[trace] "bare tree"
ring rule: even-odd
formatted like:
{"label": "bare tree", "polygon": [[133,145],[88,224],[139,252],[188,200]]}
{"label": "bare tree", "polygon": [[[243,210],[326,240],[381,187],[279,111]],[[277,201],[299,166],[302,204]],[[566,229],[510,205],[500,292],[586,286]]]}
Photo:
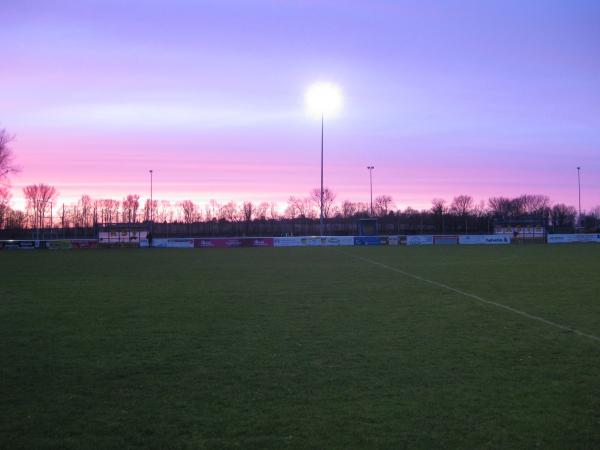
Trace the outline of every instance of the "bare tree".
{"label": "bare tree", "polygon": [[562,228],[569,227],[573,227],[575,224],[575,218],[577,214],[577,211],[574,207],[563,204],[557,204],[552,207],[551,214],[552,224],[556,227]]}
{"label": "bare tree", "polygon": [[157,208],[155,220],[157,222],[163,222],[161,223],[172,221],[172,210],[170,201],[166,200],[161,200],[159,204],[161,205]]}
{"label": "bare tree", "polygon": [[[332,190],[327,187],[323,188],[323,217],[326,218],[332,217],[333,213],[333,208],[336,195]],[[312,201],[315,208],[318,212],[317,216],[320,216],[321,200],[321,192],[320,188],[314,188],[310,193],[310,198]]]}
{"label": "bare tree", "polygon": [[122,210],[123,222],[133,223],[137,222],[137,212],[139,208],[139,195],[135,194],[129,194],[122,202]]}
{"label": "bare tree", "polygon": [[356,215],[358,210],[357,205],[357,204],[348,200],[344,200],[342,203],[341,208],[341,216],[344,218],[350,218]]}
{"label": "bare tree", "polygon": [[5,129],[0,129],[0,181],[6,179],[9,174],[17,171],[16,167],[13,163],[13,154],[9,144],[14,138],[14,136],[8,134]]}
{"label": "bare tree", "polygon": [[212,199],[210,199],[208,204],[205,207],[206,216],[206,220],[209,221],[214,219],[218,219],[221,206],[220,205],[216,200]]}
{"label": "bare tree", "polygon": [[376,215],[382,217],[387,215],[389,211],[391,211],[394,207],[394,205],[392,197],[388,195],[381,195],[376,197],[374,203],[374,211]]}
{"label": "bare tree", "polygon": [[255,213],[255,208],[252,202],[250,201],[246,201],[242,203],[241,213],[242,212],[243,219],[246,223],[251,222],[254,217]]}
{"label": "bare tree", "polygon": [[80,199],[78,203],[79,217],[76,218],[76,226],[83,227],[88,227],[90,224],[91,215],[92,211],[92,200],[89,195],[83,195]]}
{"label": "bare tree", "polygon": [[105,224],[109,223],[118,222],[120,203],[118,200],[110,199],[101,200],[100,212],[101,222]]}
{"label": "bare tree", "polygon": [[149,222],[147,221],[155,220],[155,222],[157,218],[158,200],[154,200],[146,199],[143,210],[144,221]]}
{"label": "bare tree", "polygon": [[549,211],[550,205],[550,200],[547,196],[541,195],[536,195],[524,194],[519,197],[520,202],[524,213],[530,215],[545,215]]}
{"label": "bare tree", "polygon": [[219,212],[219,219],[229,221],[231,222],[237,220],[238,214],[237,205],[232,200],[226,204],[221,206]]}
{"label": "bare tree", "polygon": [[441,216],[447,212],[446,201],[443,199],[438,198],[434,198],[432,201],[432,206],[431,210],[434,215],[438,215]]}
{"label": "bare tree", "polygon": [[58,194],[55,187],[41,183],[39,184],[29,185],[22,189],[27,203],[27,209],[29,212],[31,226],[35,228],[43,228],[48,210],[52,202],[54,202]]}
{"label": "bare tree", "polygon": [[488,205],[490,212],[493,216],[507,218],[512,216],[513,206],[511,199],[504,197],[490,197],[488,200]]}
{"label": "bare tree", "polygon": [[446,204],[446,200],[438,198],[434,198],[432,201],[432,205],[431,212],[439,219],[440,223],[440,229],[442,233],[445,233],[445,222],[444,217],[448,210]]}
{"label": "bare tree", "polygon": [[451,211],[452,211],[457,215],[463,218],[465,222],[465,232],[468,232],[468,220],[469,214],[473,211],[474,205],[474,201],[472,197],[468,195],[459,195],[454,198],[450,207]]}
{"label": "bare tree", "polygon": [[198,220],[198,207],[193,201],[189,200],[185,200],[181,202],[180,201],[179,205],[182,211],[183,219],[186,224],[191,224]]}
{"label": "bare tree", "polygon": [[277,203],[274,202],[270,202],[269,205],[268,212],[268,216],[269,220],[275,220],[279,219],[279,215],[280,216]]}
{"label": "bare tree", "polygon": [[5,228],[10,229],[21,229],[25,228],[27,220],[26,214],[21,211],[17,211],[15,210],[9,209],[5,224]]}
{"label": "bare tree", "polygon": [[261,202],[256,208],[255,214],[255,218],[257,218],[261,220],[266,220],[267,218],[267,214],[269,210],[270,204],[267,202]]}
{"label": "bare tree", "polygon": [[[288,200],[288,207],[286,210],[286,216],[292,219],[297,217],[308,218],[315,218],[316,216],[313,207],[314,200],[311,198],[300,198],[292,196]],[[320,199],[319,204],[320,206]]]}
{"label": "bare tree", "polygon": [[451,204],[450,209],[458,215],[463,216],[468,215],[472,210],[474,206],[474,201],[472,197],[468,195],[459,195],[454,198]]}
{"label": "bare tree", "polygon": [[11,196],[10,191],[6,188],[0,187],[0,229],[3,229],[6,220],[9,214],[10,210],[10,202]]}

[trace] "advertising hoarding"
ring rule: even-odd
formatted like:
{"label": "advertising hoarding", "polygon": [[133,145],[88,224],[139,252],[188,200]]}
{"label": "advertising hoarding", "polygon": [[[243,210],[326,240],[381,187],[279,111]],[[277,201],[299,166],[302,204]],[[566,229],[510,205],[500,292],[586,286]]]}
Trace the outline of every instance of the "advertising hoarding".
{"label": "advertising hoarding", "polygon": [[406,245],[406,236],[404,235],[391,235],[393,236],[388,236],[388,245],[392,246],[405,245]]}
{"label": "advertising hoarding", "polygon": [[71,249],[72,245],[70,240],[53,240],[51,241],[47,241],[46,244],[46,248],[52,250],[60,250]]}
{"label": "advertising hoarding", "polygon": [[194,248],[224,248],[247,247],[273,247],[274,243],[274,238],[194,238]]}
{"label": "advertising hoarding", "polygon": [[431,235],[408,235],[406,239],[406,244],[409,245],[433,245],[433,236]]}
{"label": "advertising hoarding", "polygon": [[456,245],[460,242],[459,241],[458,235],[434,235],[433,237],[433,241],[434,245]]}
{"label": "advertising hoarding", "polygon": [[506,235],[497,234],[493,235],[459,235],[459,244],[464,245],[494,245],[511,244],[511,235]]}
{"label": "advertising hoarding", "polygon": [[300,237],[275,237],[274,239],[273,237],[275,247],[290,247],[303,246],[302,241]]}
{"label": "advertising hoarding", "polygon": [[77,249],[83,249],[98,248],[98,242],[97,240],[87,239],[74,239],[76,240],[71,240],[71,242],[72,248]]}
{"label": "advertising hoarding", "polygon": [[170,248],[194,248],[194,239],[187,238],[169,238],[171,239],[167,239],[167,247]]}
{"label": "advertising hoarding", "polygon": [[588,243],[592,242],[599,243],[600,241],[600,234],[547,234],[547,241],[549,244],[570,243]]}
{"label": "advertising hoarding", "polygon": [[354,246],[371,246],[388,245],[389,241],[387,236],[358,236],[354,238]]}
{"label": "advertising hoarding", "polygon": [[303,236],[301,237],[277,237],[273,238],[273,246],[278,247],[314,246],[352,246],[355,244],[355,240],[353,236],[325,236],[321,237],[317,236]]}

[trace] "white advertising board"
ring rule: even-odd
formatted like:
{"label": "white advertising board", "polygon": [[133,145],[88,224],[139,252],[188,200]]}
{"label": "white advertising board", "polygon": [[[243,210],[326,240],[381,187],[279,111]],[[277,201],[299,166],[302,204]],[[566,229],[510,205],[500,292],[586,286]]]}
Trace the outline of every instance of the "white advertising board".
{"label": "white advertising board", "polygon": [[497,234],[495,235],[459,235],[459,244],[464,245],[494,245],[511,244],[511,235],[506,235]]}
{"label": "white advertising board", "polygon": [[586,243],[593,242],[600,243],[600,234],[547,234],[547,241],[549,244],[568,243]]}
{"label": "white advertising board", "polygon": [[170,238],[172,239],[167,239],[167,247],[172,248],[194,248],[194,240],[192,239],[178,239]]}
{"label": "white advertising board", "polygon": [[388,236],[388,245],[393,246],[395,246],[400,245],[400,236]]}
{"label": "white advertising board", "polygon": [[304,236],[300,237],[277,237],[273,238],[273,243],[275,247],[309,246],[350,246],[354,245],[354,236],[326,236],[322,237],[308,236]]}
{"label": "white advertising board", "polygon": [[301,246],[303,245],[300,237],[274,237],[274,246],[277,247],[288,247]]}
{"label": "white advertising board", "polygon": [[431,235],[408,235],[407,238],[407,245],[433,245],[433,236]]}
{"label": "white advertising board", "polygon": [[354,246],[354,236],[331,236],[325,238],[325,242],[321,241],[321,245],[332,246]]}
{"label": "white advertising board", "polygon": [[[153,247],[162,248],[167,248],[169,239],[163,238],[154,238],[152,244]],[[148,246],[147,239],[146,241],[146,246]]]}

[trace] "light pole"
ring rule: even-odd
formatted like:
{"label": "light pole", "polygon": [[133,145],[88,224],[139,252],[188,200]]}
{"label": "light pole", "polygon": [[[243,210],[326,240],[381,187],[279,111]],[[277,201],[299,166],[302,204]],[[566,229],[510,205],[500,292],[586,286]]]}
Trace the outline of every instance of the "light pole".
{"label": "light pole", "polygon": [[152,236],[153,228],[153,170],[151,169],[149,170],[150,176],[150,226],[150,233]]}
{"label": "light pole", "polygon": [[324,156],[324,113],[322,113],[321,118],[321,148],[320,181],[320,236],[323,236],[324,232],[324,219],[323,214],[324,192],[323,170]]}
{"label": "light pole", "polygon": [[324,235],[324,115],[332,116],[340,109],[342,102],[342,97],[339,88],[333,84],[329,83],[314,83],[307,91],[305,97],[307,109],[310,114],[321,119],[321,148],[320,171],[320,236]]}
{"label": "light pole", "polygon": [[374,168],[374,166],[367,166],[368,171],[369,169],[370,183],[370,213],[372,217],[373,215],[373,197],[372,192],[373,194],[372,181],[372,171]]}
{"label": "light pole", "polygon": [[579,218],[578,223],[579,221],[579,226],[581,226],[581,184],[580,169],[581,169],[578,165],[577,169],[578,175],[578,204]]}

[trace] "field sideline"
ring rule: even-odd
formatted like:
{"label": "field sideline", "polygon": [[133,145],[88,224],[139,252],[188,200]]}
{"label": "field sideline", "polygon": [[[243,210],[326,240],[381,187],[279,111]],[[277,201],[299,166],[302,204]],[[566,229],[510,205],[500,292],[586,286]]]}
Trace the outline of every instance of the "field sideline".
{"label": "field sideline", "polygon": [[0,448],[523,448],[592,449],[600,446],[600,245],[550,245],[227,249],[157,249],[0,252]]}

